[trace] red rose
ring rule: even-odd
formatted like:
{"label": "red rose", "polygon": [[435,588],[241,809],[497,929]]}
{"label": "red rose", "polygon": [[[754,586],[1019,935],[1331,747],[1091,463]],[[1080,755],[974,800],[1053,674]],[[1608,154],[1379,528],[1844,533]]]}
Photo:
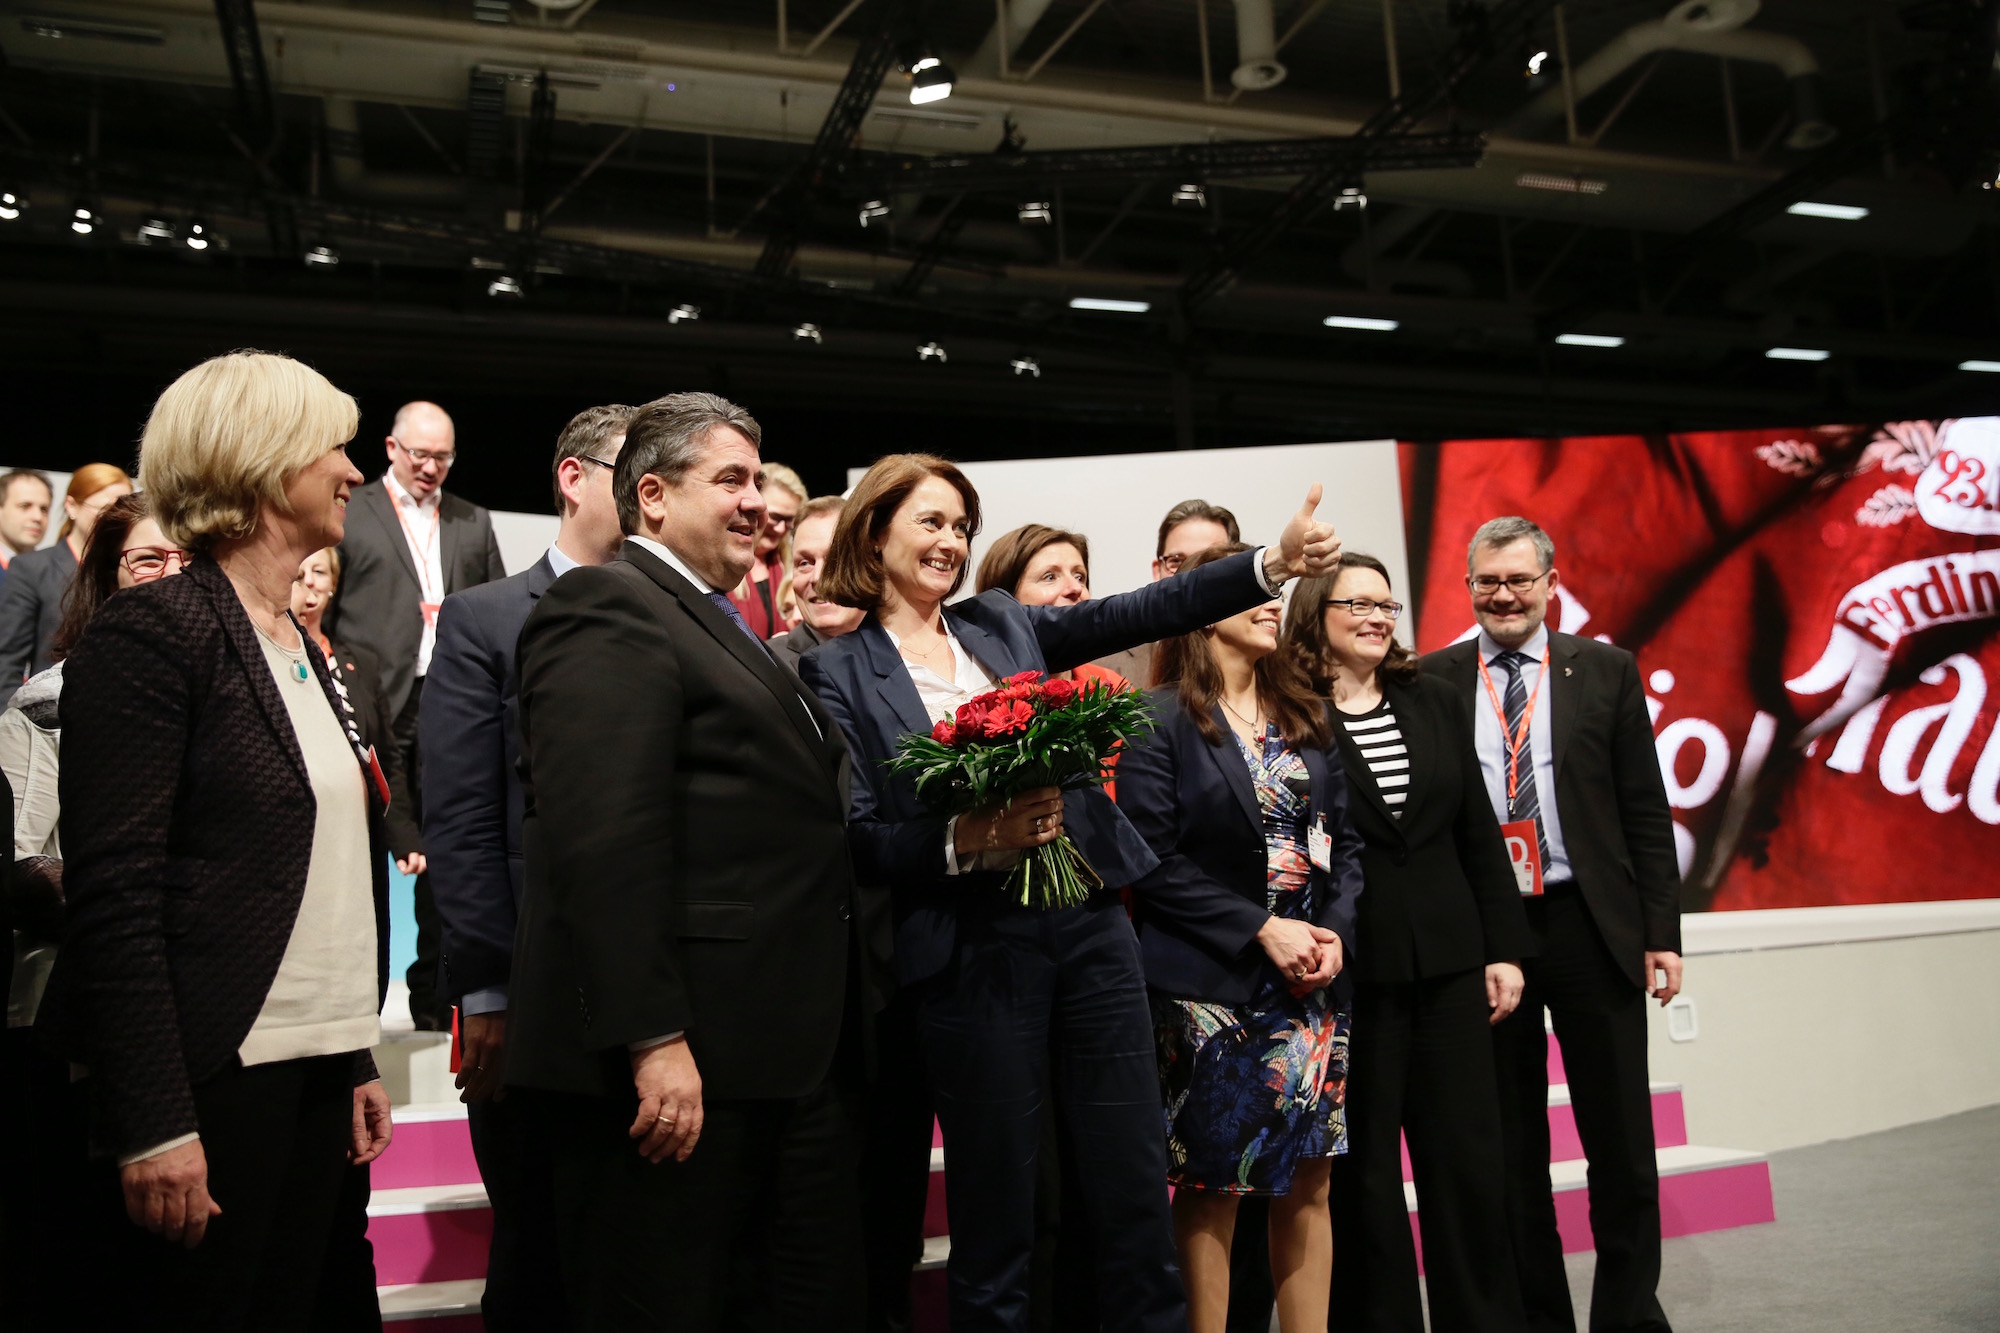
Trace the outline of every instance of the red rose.
{"label": "red rose", "polygon": [[1006,684],[1018,686],[1036,684],[1040,679],[1042,673],[1032,670],[1028,670],[1006,678]]}
{"label": "red rose", "polygon": [[956,729],[951,719],[941,720],[934,726],[931,736],[935,742],[946,745],[954,744],[956,739]]}
{"label": "red rose", "polygon": [[1058,678],[1046,682],[1041,689],[1041,696],[1051,708],[1064,708],[1074,702],[1078,695],[1078,689],[1074,682]]}
{"label": "red rose", "polygon": [[980,700],[974,700],[960,706],[955,712],[955,720],[958,728],[965,729],[976,734],[983,727],[985,710],[981,705]]}

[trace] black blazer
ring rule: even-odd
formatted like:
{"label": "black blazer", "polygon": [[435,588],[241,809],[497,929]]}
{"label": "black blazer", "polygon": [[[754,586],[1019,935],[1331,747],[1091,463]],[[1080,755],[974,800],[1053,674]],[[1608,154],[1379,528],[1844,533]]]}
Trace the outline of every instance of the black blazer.
{"label": "black blazer", "polygon": [[797,682],[707,597],[653,554],[630,542],[610,565],[572,570],[548,588],[525,623],[518,652],[526,875],[510,988],[508,1078],[513,1084],[630,1099],[629,1043],[685,1030],[709,1098],[796,1098],[819,1086],[832,1066],[850,991],[849,961],[857,952],[855,888],[836,777],[844,746],[839,731]]}
{"label": "black blazer", "polygon": [[[1260,809],[1248,769],[1229,737],[1228,724],[1219,707],[1211,709],[1224,734],[1222,744],[1210,743],[1180,703],[1175,686],[1150,691],[1159,728],[1126,748],[1118,762],[1118,806],[1161,859],[1157,868],[1134,884],[1134,901],[1148,986],[1178,997],[1230,1004],[1247,1003],[1274,968],[1254,937],[1272,915],[1266,907],[1268,858]],[[1349,821],[1348,782],[1339,764],[1322,748],[1307,746],[1299,751],[1311,778],[1308,826],[1325,828],[1331,840],[1330,871],[1311,868],[1307,887],[1315,906],[1311,921],[1341,936],[1344,966],[1333,982],[1335,1002],[1345,1003],[1357,954],[1356,909],[1362,894],[1361,841]]]}
{"label": "black blazer", "polygon": [[[1573,635],[1550,632],[1551,717],[1556,809],[1569,865],[1593,919],[1617,963],[1637,985],[1645,985],[1643,955],[1647,950],[1681,951],[1679,871],[1670,812],[1636,659],[1626,650]],[[1469,707],[1490,707],[1477,678],[1477,638],[1425,655],[1422,668],[1449,683]]]}
{"label": "black blazer", "polygon": [[524,622],[557,575],[546,554],[525,572],[450,595],[442,606],[419,725],[429,876],[441,926],[443,984],[451,999],[509,983],[524,879],[517,648]]}
{"label": "black blazer", "polygon": [[[894,963],[897,979],[908,984],[939,973],[953,957],[961,901],[1000,901],[998,872],[946,875],[945,817],[932,812],[916,793],[914,779],[885,770],[903,735],[933,728],[908,670],[880,622],[871,615],[860,627],[807,653],[800,674],[837,718],[855,757],[850,816],[857,872],[863,883],[889,885],[895,914]],[[943,614],[964,647],[997,679],[1022,671],[1063,671],[1125,647],[1192,630],[1269,600],[1252,567],[1257,552],[1246,552],[1126,593],[1064,607],[1025,607],[998,589],[946,607]],[[1065,830],[1108,886],[1133,884],[1158,864],[1152,850],[1100,788],[1065,794]]]}
{"label": "black blazer", "polygon": [[64,594],[77,569],[77,561],[66,540],[59,540],[51,546],[21,553],[10,564],[4,584],[0,584],[0,706],[4,706],[28,675],[36,674],[53,664],[49,646],[60,621]]}
{"label": "black blazer", "polygon": [[[377,657],[391,718],[400,717],[412,689],[423,634],[422,591],[408,543],[385,482],[381,478],[356,488],[349,502],[347,529],[340,547],[343,574],[324,619],[327,634],[372,651]],[[439,501],[440,550],[446,595],[507,576],[487,510],[446,492]]]}
{"label": "black blazer", "polygon": [[1405,982],[1521,959],[1535,952],[1512,867],[1474,753],[1470,718],[1461,700],[1441,681],[1420,677],[1411,686],[1382,681],[1410,757],[1410,780],[1400,819],[1393,816],[1361,754],[1334,712],[1337,745],[1353,792],[1353,822],[1364,843],[1362,864],[1368,889],[1361,899],[1360,928],[1364,949],[1357,975],[1358,982]]}
{"label": "black blazer", "polygon": [[332,673],[336,690],[345,690],[364,747],[374,748],[392,797],[384,818],[390,850],[398,859],[424,850],[401,747],[394,737],[393,719],[380,683],[379,663],[371,651],[330,637],[335,665]]}
{"label": "black blazer", "polygon": [[[38,1022],[66,1057],[89,1068],[94,1144],[117,1156],[199,1130],[191,1087],[228,1066],[256,1019],[279,968],[302,901],[314,833],[315,805],[302,754],[254,628],[227,577],[214,563],[199,559],[182,574],[123,591],[106,602],[66,661],[60,711],[64,747],[60,772],[66,897],[65,933]],[[369,822],[378,934],[378,993],[387,986],[386,835],[371,783]],[[338,716],[349,719],[318,653],[306,655]],[[355,1084],[377,1077],[370,1054],[355,1054]]]}

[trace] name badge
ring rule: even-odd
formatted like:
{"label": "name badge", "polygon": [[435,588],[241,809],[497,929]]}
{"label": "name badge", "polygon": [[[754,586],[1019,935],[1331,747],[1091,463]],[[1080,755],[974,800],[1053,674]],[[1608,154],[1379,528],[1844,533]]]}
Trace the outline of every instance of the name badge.
{"label": "name badge", "polygon": [[1309,855],[1312,865],[1323,872],[1331,873],[1331,838],[1324,826],[1324,816],[1319,821],[1308,828],[1308,845]]}
{"label": "name badge", "polygon": [[1540,896],[1544,893],[1543,870],[1539,857],[1539,844],[1535,820],[1528,819],[1505,823],[1500,826],[1516,879],[1519,892],[1524,896]]}

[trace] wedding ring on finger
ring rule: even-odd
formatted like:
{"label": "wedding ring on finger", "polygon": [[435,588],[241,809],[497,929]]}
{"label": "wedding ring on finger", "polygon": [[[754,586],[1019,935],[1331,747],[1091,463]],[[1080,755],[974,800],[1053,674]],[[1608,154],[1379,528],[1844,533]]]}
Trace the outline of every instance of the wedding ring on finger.
{"label": "wedding ring on finger", "polygon": [[656,1116],[656,1122],[665,1125],[670,1129],[674,1127],[677,1122],[674,1118],[664,1115]]}

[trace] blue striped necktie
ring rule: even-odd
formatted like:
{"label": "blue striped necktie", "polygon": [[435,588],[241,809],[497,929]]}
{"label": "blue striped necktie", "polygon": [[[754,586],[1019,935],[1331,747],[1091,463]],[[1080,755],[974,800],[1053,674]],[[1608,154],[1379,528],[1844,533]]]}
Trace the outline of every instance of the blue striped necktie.
{"label": "blue striped necktie", "polygon": [[747,636],[762,647],[762,642],[748,624],[744,617],[726,593],[712,591],[707,594],[711,601]]}
{"label": "blue striped necktie", "polygon": [[[1532,818],[1535,823],[1540,861],[1546,876],[1550,863],[1550,852],[1541,814],[1533,751],[1533,742],[1530,736],[1523,742],[1517,767],[1518,779],[1514,795],[1509,804],[1509,822]],[[1524,653],[1510,650],[1500,653],[1493,661],[1507,672],[1508,679],[1503,701],[1507,733],[1502,746],[1511,747],[1520,732],[1521,721],[1526,710],[1528,694],[1522,670],[1533,660]]]}

